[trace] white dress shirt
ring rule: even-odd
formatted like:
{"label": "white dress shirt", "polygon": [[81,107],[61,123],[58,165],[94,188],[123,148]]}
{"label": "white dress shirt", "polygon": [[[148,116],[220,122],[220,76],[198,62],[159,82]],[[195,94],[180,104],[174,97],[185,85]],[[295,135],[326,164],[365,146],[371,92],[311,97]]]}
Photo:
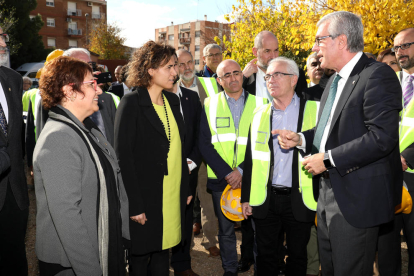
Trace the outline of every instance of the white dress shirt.
{"label": "white dress shirt", "polygon": [[[268,102],[272,102],[273,100],[272,96],[270,94],[267,89],[266,82],[264,79],[265,73],[259,68],[257,73],[256,74],[256,96],[266,98],[270,101]],[[250,92],[249,90],[248,92]]]}
{"label": "white dress shirt", "polygon": [[9,116],[7,100],[2,86],[0,82],[0,102],[2,106],[6,119],[7,122],[9,122]]}
{"label": "white dress shirt", "polygon": [[[343,91],[345,85],[352,71],[357,63],[360,59],[363,53],[362,52],[358,52],[340,71],[338,74],[342,77],[341,78],[338,83],[337,91],[333,105],[326,125],[323,134],[321,141],[320,148],[320,153],[324,153],[326,151],[325,148],[328,137],[329,130],[331,126],[333,114],[335,113],[335,109]],[[302,140],[302,146],[298,147],[300,149],[306,149],[306,142],[304,138],[303,134],[300,133]],[[328,150],[329,156],[332,165],[335,166],[335,164],[331,154],[331,150]]]}

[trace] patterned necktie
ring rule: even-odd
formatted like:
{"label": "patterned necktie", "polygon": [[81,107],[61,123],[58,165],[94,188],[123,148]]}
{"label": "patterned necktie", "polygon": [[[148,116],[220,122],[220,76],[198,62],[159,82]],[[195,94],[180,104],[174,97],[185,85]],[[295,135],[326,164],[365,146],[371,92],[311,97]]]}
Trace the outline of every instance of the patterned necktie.
{"label": "patterned necktie", "polygon": [[404,109],[408,105],[413,96],[413,84],[414,76],[411,75],[410,74],[406,80],[406,83],[404,87],[403,93],[404,103]]}
{"label": "patterned necktie", "polygon": [[1,104],[0,102],[0,125],[2,130],[6,137],[7,137],[8,126],[5,114]]}
{"label": "patterned necktie", "polygon": [[338,83],[341,78],[341,77],[338,73],[335,78],[330,87],[329,94],[320,118],[315,134],[313,142],[312,150],[312,154],[319,153],[320,146],[323,134],[327,123],[330,116],[332,107],[335,100],[335,98],[337,91]]}

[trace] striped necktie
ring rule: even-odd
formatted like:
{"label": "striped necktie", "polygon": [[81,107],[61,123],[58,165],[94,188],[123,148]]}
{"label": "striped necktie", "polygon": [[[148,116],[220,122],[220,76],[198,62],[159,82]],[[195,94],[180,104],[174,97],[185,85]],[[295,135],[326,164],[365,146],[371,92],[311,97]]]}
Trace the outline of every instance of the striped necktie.
{"label": "striped necktie", "polygon": [[404,87],[403,93],[404,103],[404,107],[405,109],[411,100],[413,96],[413,84],[414,76],[410,75],[406,78],[406,83]]}
{"label": "striped necktie", "polygon": [[315,134],[313,142],[312,150],[312,154],[319,153],[320,146],[323,134],[327,123],[330,116],[333,104],[335,100],[335,98],[337,91],[338,83],[341,78],[341,77],[338,73],[335,78],[330,87],[329,94],[320,118]]}

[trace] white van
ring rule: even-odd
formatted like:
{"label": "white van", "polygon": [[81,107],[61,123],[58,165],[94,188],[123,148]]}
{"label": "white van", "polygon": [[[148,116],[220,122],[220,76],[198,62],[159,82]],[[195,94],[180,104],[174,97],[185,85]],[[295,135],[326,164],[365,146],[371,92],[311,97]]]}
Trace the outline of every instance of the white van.
{"label": "white van", "polygon": [[26,76],[32,79],[32,81],[38,80],[36,78],[37,71],[39,70],[39,69],[44,67],[44,60],[43,62],[31,63],[26,63],[17,68],[16,71],[22,75],[22,77]]}

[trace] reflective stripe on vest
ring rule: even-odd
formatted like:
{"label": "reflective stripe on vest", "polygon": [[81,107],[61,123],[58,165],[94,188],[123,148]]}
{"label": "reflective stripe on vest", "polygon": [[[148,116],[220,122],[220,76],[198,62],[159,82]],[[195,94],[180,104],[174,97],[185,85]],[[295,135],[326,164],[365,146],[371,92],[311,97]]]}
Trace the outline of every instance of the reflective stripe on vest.
{"label": "reflective stripe on vest", "polygon": [[205,77],[198,77],[198,78],[204,89],[206,93],[207,97],[214,96],[212,95],[218,94],[218,89],[216,79],[212,77],[211,78]]}
{"label": "reflective stripe on vest", "polygon": [[[302,164],[304,159],[299,152],[298,154],[299,158],[298,157],[299,179],[299,189],[302,195],[303,202],[307,208],[313,211],[316,211],[317,203],[314,198],[313,193],[312,174],[307,172]],[[320,102],[311,101],[307,101],[304,109],[302,125],[301,132],[311,129],[315,127],[317,122],[317,116]]]}
{"label": "reflective stripe on vest", "polygon": [[[258,101],[254,95],[248,95],[240,121],[238,131],[236,132],[232,115],[226,99],[226,96],[224,91],[205,99],[205,110],[212,136],[211,141],[216,151],[227,164],[232,168],[234,168],[244,161],[244,158],[247,142],[248,133],[254,109],[259,102],[261,106],[267,102],[267,99],[262,98]],[[207,166],[208,178],[217,179],[217,177],[212,170],[210,166]]]}
{"label": "reflective stripe on vest", "polygon": [[[403,109],[402,117],[400,127],[400,137],[399,142],[400,148],[400,152],[402,152],[409,146],[414,143],[414,100],[411,100],[406,109]],[[410,173],[414,173],[414,170],[413,170],[409,168],[405,171]]]}
{"label": "reflective stripe on vest", "polygon": [[268,144],[271,136],[271,131],[270,120],[272,103],[258,107],[254,111],[250,132],[251,140],[252,162],[252,168],[251,189],[249,203],[252,206],[260,206],[265,202],[267,194],[267,185],[269,176],[270,168],[271,152]]}
{"label": "reflective stripe on vest", "polygon": [[34,128],[35,137],[35,141],[37,141],[36,128],[36,120],[38,109],[36,108],[40,103],[41,98],[39,89],[36,89],[35,94],[34,92],[31,96],[32,109]]}
{"label": "reflective stripe on vest", "polygon": [[116,95],[110,92],[104,92],[111,95],[113,99],[114,103],[116,107],[116,109],[117,109],[120,102],[120,98]]}

